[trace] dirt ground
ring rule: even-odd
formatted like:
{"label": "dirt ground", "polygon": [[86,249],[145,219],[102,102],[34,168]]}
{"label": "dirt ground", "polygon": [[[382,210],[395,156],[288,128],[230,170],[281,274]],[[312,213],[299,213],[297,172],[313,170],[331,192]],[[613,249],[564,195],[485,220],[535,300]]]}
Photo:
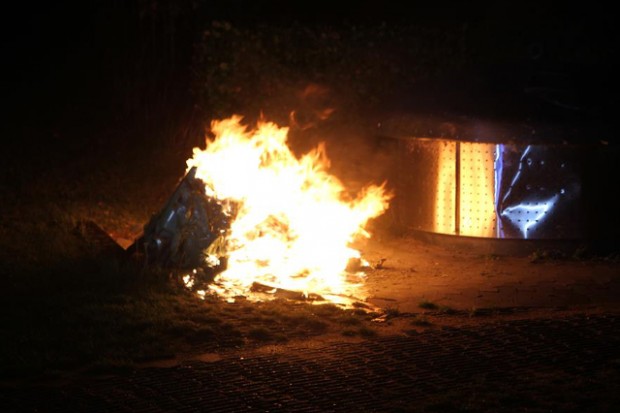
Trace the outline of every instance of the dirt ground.
{"label": "dirt ground", "polygon": [[413,236],[402,236],[396,237],[380,236],[370,240],[363,250],[364,257],[372,264],[383,263],[368,274],[367,283],[369,295],[368,302],[388,312],[440,314],[445,323],[455,316],[460,324],[483,321],[489,318],[470,317],[476,315],[511,317],[544,317],[571,312],[614,312],[620,309],[618,298],[620,291],[620,264],[617,259],[599,258],[549,257],[543,251],[526,255],[490,254],[486,252],[482,241],[479,248],[460,247],[425,241]]}

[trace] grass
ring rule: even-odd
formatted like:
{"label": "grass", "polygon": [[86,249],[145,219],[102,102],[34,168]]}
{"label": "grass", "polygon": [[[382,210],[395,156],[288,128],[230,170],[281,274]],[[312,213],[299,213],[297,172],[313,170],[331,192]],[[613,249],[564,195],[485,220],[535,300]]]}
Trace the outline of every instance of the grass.
{"label": "grass", "polygon": [[385,312],[385,314],[388,319],[397,317],[401,315],[402,315],[402,313],[398,308],[394,307],[388,307],[384,310]]}
{"label": "grass", "polygon": [[23,278],[19,286],[15,285],[11,295],[6,290],[2,302],[0,357],[0,378],[47,374],[76,368],[99,371],[108,367],[113,370],[145,361],[165,359],[203,352],[212,352],[311,337],[354,327],[360,336],[371,337],[372,333],[365,325],[370,322],[368,316],[327,305],[300,304],[283,300],[259,303],[239,302],[230,304],[208,296],[204,301],[181,288],[180,284],[156,272],[141,272],[133,268],[123,268],[119,271],[100,271],[94,262],[91,270],[77,273],[61,272],[43,273]]}
{"label": "grass", "polygon": [[453,315],[457,314],[458,311],[448,306],[440,305],[433,302],[426,300],[422,300],[418,305],[418,307],[427,310],[437,312],[438,314]]}
{"label": "grass", "polygon": [[602,247],[597,248],[586,244],[578,245],[574,250],[544,249],[537,249],[528,256],[530,262],[535,264],[558,261],[570,261],[583,262],[592,261],[617,263],[619,256],[616,248],[610,247],[606,248]]}

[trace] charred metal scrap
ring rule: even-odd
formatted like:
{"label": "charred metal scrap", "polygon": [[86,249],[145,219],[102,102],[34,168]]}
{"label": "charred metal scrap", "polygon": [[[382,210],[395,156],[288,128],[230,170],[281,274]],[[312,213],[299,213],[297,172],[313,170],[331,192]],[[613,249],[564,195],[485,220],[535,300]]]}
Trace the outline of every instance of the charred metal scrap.
{"label": "charred metal scrap", "polygon": [[[161,211],[154,215],[145,227],[143,234],[134,244],[131,248],[133,252],[143,255],[146,265],[154,265],[166,268],[189,269],[208,267],[213,270],[206,262],[206,251],[210,249],[213,253],[217,253],[217,245],[221,244],[230,225],[228,217],[224,213],[222,207],[216,200],[206,195],[204,183],[196,177],[196,167],[187,172]],[[225,257],[217,257],[221,262],[225,262]]]}

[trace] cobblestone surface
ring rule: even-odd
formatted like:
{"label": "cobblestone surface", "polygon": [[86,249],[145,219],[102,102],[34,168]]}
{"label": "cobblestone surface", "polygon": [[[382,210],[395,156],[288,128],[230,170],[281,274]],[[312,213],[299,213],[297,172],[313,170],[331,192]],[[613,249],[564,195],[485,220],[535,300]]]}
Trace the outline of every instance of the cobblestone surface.
{"label": "cobblestone surface", "polygon": [[362,341],[327,344],[319,347],[288,347],[273,351],[230,355],[213,362],[187,361],[173,367],[140,368],[130,373],[105,377],[89,377],[58,384],[3,385],[0,391],[0,411],[5,412],[349,412],[460,411],[572,411],[613,412],[620,402],[620,319],[616,313],[552,318],[503,321],[468,327],[446,327]]}

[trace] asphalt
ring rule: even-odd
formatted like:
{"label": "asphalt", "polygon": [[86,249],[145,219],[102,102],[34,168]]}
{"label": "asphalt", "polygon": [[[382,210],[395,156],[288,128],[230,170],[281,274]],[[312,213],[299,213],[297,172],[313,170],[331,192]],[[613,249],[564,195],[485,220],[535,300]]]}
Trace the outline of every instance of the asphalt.
{"label": "asphalt", "polygon": [[[139,367],[107,376],[66,376],[62,380],[13,382],[0,387],[0,411],[5,412],[429,412],[479,411],[484,412],[615,412],[620,402],[620,298],[620,273],[617,261],[603,260],[539,259],[535,257],[495,256],[425,244],[409,238],[380,241],[366,246],[368,256],[384,263],[369,274],[370,303],[391,310],[391,317],[377,327],[383,332],[375,337],[313,340],[195,357]],[[436,304],[431,310],[420,309],[421,300]]]}

